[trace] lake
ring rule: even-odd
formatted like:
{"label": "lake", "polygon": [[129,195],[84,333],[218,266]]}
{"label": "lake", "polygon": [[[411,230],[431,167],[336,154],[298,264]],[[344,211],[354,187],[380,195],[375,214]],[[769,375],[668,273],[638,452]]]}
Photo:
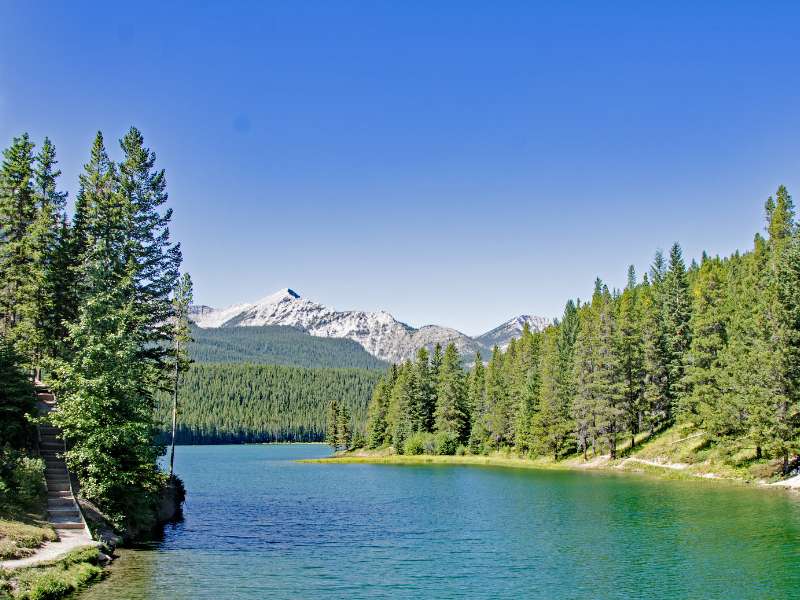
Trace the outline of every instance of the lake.
{"label": "lake", "polygon": [[163,539],[142,549],[123,552],[108,579],[81,595],[82,599],[115,599],[408,598],[720,598],[800,598],[800,501],[788,494],[709,482],[663,481],[629,474],[585,473],[458,466],[414,466],[301,464],[296,459],[327,456],[330,450],[320,445],[244,445],[236,446],[184,446],[176,448],[176,469],[188,489],[183,522],[166,527]]}

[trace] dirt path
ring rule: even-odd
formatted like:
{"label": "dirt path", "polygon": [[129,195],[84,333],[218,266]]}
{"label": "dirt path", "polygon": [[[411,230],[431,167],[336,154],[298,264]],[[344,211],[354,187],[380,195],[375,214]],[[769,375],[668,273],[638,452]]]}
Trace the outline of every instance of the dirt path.
{"label": "dirt path", "polygon": [[81,530],[58,530],[59,540],[52,542],[47,542],[42,546],[36,550],[34,554],[25,558],[10,560],[0,562],[0,568],[8,569],[12,569],[32,566],[41,563],[53,561],[73,550],[80,547],[99,546],[99,543],[93,540],[86,529]]}
{"label": "dirt path", "polygon": [[616,468],[621,468],[625,465],[631,462],[643,464],[675,470],[685,470],[689,465],[685,463],[676,463],[660,462],[632,457],[624,459]]}

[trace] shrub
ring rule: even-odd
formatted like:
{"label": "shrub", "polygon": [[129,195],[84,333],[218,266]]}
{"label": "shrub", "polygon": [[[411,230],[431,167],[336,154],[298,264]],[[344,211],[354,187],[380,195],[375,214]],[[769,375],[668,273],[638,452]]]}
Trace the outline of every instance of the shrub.
{"label": "shrub", "polygon": [[465,456],[468,452],[468,451],[467,447],[463,445],[459,445],[457,449],[456,450],[456,455],[461,456]]}
{"label": "shrub", "polygon": [[410,435],[405,441],[403,448],[404,454],[411,455],[420,455],[424,453],[425,449],[425,434],[421,432],[417,432]]}
{"label": "shrub", "polygon": [[435,435],[435,453],[439,455],[455,455],[459,446],[458,437],[452,432],[441,431]]}
{"label": "shrub", "polygon": [[6,449],[0,451],[0,507],[9,510],[16,507],[25,510],[37,510],[42,507],[45,495],[44,474],[45,465],[42,459],[28,457],[17,451]]}
{"label": "shrub", "polygon": [[436,454],[436,440],[434,434],[423,432],[415,432],[409,436],[404,445],[404,453],[409,455]]}

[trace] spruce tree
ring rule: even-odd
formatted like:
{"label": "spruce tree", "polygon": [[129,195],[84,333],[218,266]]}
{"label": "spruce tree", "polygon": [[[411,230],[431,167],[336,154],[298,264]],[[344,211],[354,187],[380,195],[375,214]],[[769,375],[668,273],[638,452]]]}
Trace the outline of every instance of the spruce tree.
{"label": "spruce tree", "polygon": [[480,453],[489,438],[489,434],[487,426],[487,419],[488,409],[486,395],[485,369],[481,355],[478,351],[475,356],[473,367],[468,376],[468,409],[470,413],[470,425],[469,448],[472,453]]}
{"label": "spruce tree", "polygon": [[624,417],[625,426],[631,433],[631,448],[635,443],[635,435],[642,427],[645,408],[644,396],[645,378],[645,366],[644,339],[642,331],[642,318],[639,303],[639,297],[634,267],[630,265],[628,273],[628,283],[618,302],[618,319],[619,325],[617,329],[616,350],[619,356],[619,366],[621,370]]}
{"label": "spruce tree", "polygon": [[481,426],[485,427],[488,434],[488,442],[494,448],[499,448],[509,444],[513,441],[512,432],[512,424],[509,417],[509,393],[504,366],[504,356],[499,347],[495,346],[485,374],[486,386],[486,412],[484,418],[484,422]]}
{"label": "spruce tree", "polygon": [[188,352],[188,346],[192,340],[189,317],[189,309],[193,300],[193,285],[189,273],[184,273],[175,289],[172,302],[174,315],[172,349],[172,360],[174,364],[173,377],[173,399],[169,477],[172,478],[174,463],[175,442],[177,426],[178,403],[181,375],[187,371],[191,362]]}
{"label": "spruce tree", "polygon": [[717,430],[718,416],[721,410],[723,367],[721,361],[723,351],[728,341],[729,318],[728,283],[728,270],[720,259],[704,256],[695,278],[691,322],[691,343],[686,377],[690,392],[685,397],[681,412],[685,415],[695,418],[697,422],[711,432]]}
{"label": "spruce tree", "polygon": [[669,384],[667,338],[663,314],[664,310],[663,291],[663,257],[659,251],[651,269],[650,276],[652,282],[645,276],[639,290],[644,348],[645,382],[644,393],[646,422],[652,434],[658,426],[665,422],[669,413]]}
{"label": "spruce tree", "polygon": [[691,302],[685,266],[680,245],[676,243],[670,248],[669,267],[663,282],[663,314],[666,348],[667,396],[665,420],[669,423],[672,419],[674,409],[685,405],[684,398],[690,393],[685,376],[691,339]]}
{"label": "spruce tree", "polygon": [[32,366],[38,336],[35,327],[35,299],[31,293],[37,288],[32,284],[37,278],[34,241],[31,230],[37,216],[36,197],[33,180],[34,172],[33,144],[26,133],[13,139],[10,147],[3,151],[3,161],[0,167],[0,333],[5,334],[7,342],[11,343],[20,352],[28,366]]}
{"label": "spruce tree", "polygon": [[532,426],[533,448],[540,452],[550,454],[556,461],[565,448],[574,429],[570,417],[570,404],[564,402],[564,398],[560,392],[561,374],[559,370],[562,364],[559,344],[562,325],[558,324],[548,327],[543,333],[540,375],[540,389],[538,409],[534,416]]}
{"label": "spruce tree", "polygon": [[339,406],[337,400],[332,400],[328,406],[326,416],[325,439],[325,443],[335,450],[337,449],[339,437],[338,429],[339,421]]}
{"label": "spruce tree", "polygon": [[155,169],[156,155],[144,145],[143,135],[133,126],[120,142],[124,157],[119,166],[119,196],[127,212],[125,225],[127,230],[124,258],[133,265],[134,291],[133,301],[141,320],[143,336],[142,356],[161,365],[166,351],[162,343],[170,339],[169,322],[172,315],[170,296],[176,285],[181,261],[180,245],[170,241],[169,231],[172,209],[163,207],[167,200],[165,171]]}
{"label": "spruce tree", "polygon": [[336,421],[337,422],[336,431],[336,447],[339,449],[348,450],[351,446],[353,431],[352,429],[351,416],[348,406],[344,403],[339,403]]}
{"label": "spruce tree", "polygon": [[387,374],[380,379],[374,389],[368,411],[367,432],[367,443],[369,448],[374,449],[382,447],[389,442],[389,422],[388,418],[389,404],[389,399],[392,387],[391,375]]}
{"label": "spruce tree", "polygon": [[450,342],[445,351],[440,369],[435,416],[435,426],[437,432],[444,432],[455,436],[461,444],[468,442],[470,417],[468,407],[466,383],[459,354],[454,344]]}
{"label": "spruce tree", "polygon": [[432,432],[434,425],[434,415],[436,403],[436,390],[430,369],[429,352],[423,347],[417,351],[416,360],[414,364],[413,393],[409,401],[409,420],[411,431]]}

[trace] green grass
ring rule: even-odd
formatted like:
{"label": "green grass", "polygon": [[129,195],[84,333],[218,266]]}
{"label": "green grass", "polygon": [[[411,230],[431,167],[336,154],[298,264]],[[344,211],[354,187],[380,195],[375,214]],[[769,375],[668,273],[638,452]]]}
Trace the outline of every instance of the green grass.
{"label": "green grass", "polygon": [[[556,461],[545,457],[530,458],[520,457],[509,452],[498,452],[485,456],[476,455],[454,456],[419,455],[415,456],[397,455],[386,449],[371,451],[360,450],[330,458],[307,460],[300,462],[351,464],[365,463],[374,464],[419,465],[431,464],[452,465],[474,465],[513,468],[538,469],[562,469],[577,470],[598,469],[639,473],[672,480],[695,480],[699,479],[759,483],[777,479],[779,472],[778,460],[755,459],[755,449],[743,448],[735,451],[713,444],[706,434],[689,424],[679,424],[651,434],[647,432],[636,435],[636,446],[631,448],[630,437],[619,439],[618,458],[612,461],[607,455],[589,456],[586,462],[581,455],[572,455]],[[647,464],[642,460],[661,464]]]}
{"label": "green grass", "polygon": [[27,557],[46,541],[56,540],[55,532],[50,525],[30,514],[19,514],[17,515],[5,515],[12,518],[0,518],[0,559],[4,560]]}
{"label": "green grass", "polygon": [[97,548],[81,548],[73,551],[57,561],[50,563],[13,571],[0,572],[0,599],[27,600],[56,600],[65,598],[103,577],[105,572],[98,562],[99,553]]}

